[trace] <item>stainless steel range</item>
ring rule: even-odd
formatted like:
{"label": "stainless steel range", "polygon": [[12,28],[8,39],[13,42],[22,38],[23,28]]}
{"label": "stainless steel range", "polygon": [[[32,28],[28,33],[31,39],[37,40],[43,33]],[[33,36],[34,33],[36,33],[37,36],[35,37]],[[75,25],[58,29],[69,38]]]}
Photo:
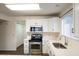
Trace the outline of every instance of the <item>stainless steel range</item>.
{"label": "stainless steel range", "polygon": [[31,40],[29,40],[29,47],[30,49],[29,50],[30,54],[42,54],[42,34],[32,34],[31,36]]}
{"label": "stainless steel range", "polygon": [[[29,53],[30,53],[30,55],[37,55],[37,54],[42,54],[42,27],[38,27],[36,29],[32,29],[32,27],[31,27],[31,30],[33,33],[31,34],[31,40],[29,40]],[[34,30],[34,32],[32,30]],[[39,31],[41,31],[39,32]],[[35,27],[34,27],[35,28]]]}

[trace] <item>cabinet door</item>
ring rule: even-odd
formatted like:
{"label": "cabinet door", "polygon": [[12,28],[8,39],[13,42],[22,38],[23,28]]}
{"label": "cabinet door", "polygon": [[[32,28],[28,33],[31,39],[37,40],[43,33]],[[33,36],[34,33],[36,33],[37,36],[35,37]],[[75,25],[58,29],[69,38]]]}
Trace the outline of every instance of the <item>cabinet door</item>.
{"label": "cabinet door", "polygon": [[48,30],[48,20],[46,19],[44,20],[42,20],[41,23],[43,27],[43,32],[47,32]]}
{"label": "cabinet door", "polygon": [[51,32],[59,32],[60,31],[61,23],[59,22],[61,22],[58,17],[55,17],[48,19],[48,31]]}
{"label": "cabinet door", "polygon": [[55,18],[57,19],[54,19],[54,32],[60,32],[61,24],[61,20],[60,22],[59,18]]}
{"label": "cabinet door", "polygon": [[24,54],[28,54],[29,52],[29,42],[30,41],[26,40],[24,42]]}
{"label": "cabinet door", "polygon": [[54,20],[52,19],[48,19],[48,32],[53,32],[54,30]]}
{"label": "cabinet door", "polygon": [[43,53],[48,53],[48,45],[47,47],[48,43],[47,45],[48,40],[47,42],[48,37],[44,36],[46,37],[43,37]]}
{"label": "cabinet door", "polygon": [[52,46],[52,42],[51,42],[48,44],[49,46],[48,52],[49,56],[55,56],[55,54]]}
{"label": "cabinet door", "polygon": [[29,53],[29,49],[27,48],[30,48],[26,45],[24,45],[24,54],[28,54]]}

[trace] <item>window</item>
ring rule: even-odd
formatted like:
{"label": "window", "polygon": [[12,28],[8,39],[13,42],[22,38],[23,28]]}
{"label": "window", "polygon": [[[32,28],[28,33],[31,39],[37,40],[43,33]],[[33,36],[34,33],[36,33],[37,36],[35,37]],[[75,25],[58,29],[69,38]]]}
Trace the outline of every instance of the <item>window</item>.
{"label": "window", "polygon": [[65,15],[62,17],[62,34],[65,35],[73,35],[74,33],[74,23],[73,14],[72,13],[74,12],[70,11],[72,12],[69,12]]}

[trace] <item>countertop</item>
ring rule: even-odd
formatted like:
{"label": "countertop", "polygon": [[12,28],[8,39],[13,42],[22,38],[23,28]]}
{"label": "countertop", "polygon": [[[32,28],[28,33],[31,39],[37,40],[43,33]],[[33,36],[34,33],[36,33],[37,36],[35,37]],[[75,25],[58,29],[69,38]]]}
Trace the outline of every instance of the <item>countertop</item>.
{"label": "countertop", "polygon": [[[58,42],[54,40],[50,41],[50,45],[51,53],[55,55],[56,56],[79,56],[79,41],[78,40],[68,39],[68,45],[67,47],[66,45],[67,49],[61,49],[55,48],[53,44],[51,43]],[[60,41],[59,41],[60,43],[62,42]]]}

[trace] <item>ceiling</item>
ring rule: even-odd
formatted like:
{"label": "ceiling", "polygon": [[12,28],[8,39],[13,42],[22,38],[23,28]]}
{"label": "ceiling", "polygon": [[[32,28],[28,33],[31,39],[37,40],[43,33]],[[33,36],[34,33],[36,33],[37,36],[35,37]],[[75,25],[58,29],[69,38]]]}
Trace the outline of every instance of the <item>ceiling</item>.
{"label": "ceiling", "polygon": [[38,16],[36,15],[40,16],[51,15],[56,15],[56,16],[60,14],[63,10],[68,8],[68,7],[73,5],[70,3],[41,3],[39,4],[41,9],[43,10],[33,10],[29,11],[31,10],[27,11],[15,11],[9,10],[6,6],[5,8],[5,4],[1,3],[0,4],[0,13],[1,13],[13,16]]}

